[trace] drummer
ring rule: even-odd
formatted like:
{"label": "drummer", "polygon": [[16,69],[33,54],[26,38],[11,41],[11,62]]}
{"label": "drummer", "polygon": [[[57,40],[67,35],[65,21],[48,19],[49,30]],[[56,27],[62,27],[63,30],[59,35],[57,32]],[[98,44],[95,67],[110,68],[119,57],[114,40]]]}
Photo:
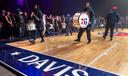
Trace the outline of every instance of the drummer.
{"label": "drummer", "polygon": [[77,38],[78,39],[74,40],[80,42],[81,37],[84,31],[86,31],[87,37],[87,41],[88,39],[87,44],[90,44],[91,42],[91,30],[92,24],[93,24],[95,20],[94,21],[95,16],[94,18],[94,12],[90,5],[90,1],[86,1],[86,6],[84,10],[84,12],[88,14],[89,18],[89,23],[87,27],[85,28],[81,28],[80,26],[79,32],[77,36]]}

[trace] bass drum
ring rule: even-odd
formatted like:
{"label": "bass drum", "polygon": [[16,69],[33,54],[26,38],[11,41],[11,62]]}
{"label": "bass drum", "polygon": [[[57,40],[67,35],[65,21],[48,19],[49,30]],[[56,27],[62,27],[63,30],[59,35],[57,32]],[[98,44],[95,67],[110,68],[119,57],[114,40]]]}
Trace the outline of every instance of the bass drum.
{"label": "bass drum", "polygon": [[86,28],[89,24],[89,16],[85,13],[75,13],[75,15],[73,17],[73,26],[78,28],[82,27],[80,28]]}

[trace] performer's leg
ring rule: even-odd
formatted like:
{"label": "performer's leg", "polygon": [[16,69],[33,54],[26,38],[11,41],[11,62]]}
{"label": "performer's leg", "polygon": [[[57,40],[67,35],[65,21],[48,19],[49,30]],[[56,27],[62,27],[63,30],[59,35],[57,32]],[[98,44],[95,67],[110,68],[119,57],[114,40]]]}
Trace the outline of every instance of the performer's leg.
{"label": "performer's leg", "polygon": [[79,41],[80,42],[81,37],[84,31],[84,28],[80,28],[78,33],[77,38],[75,41]]}
{"label": "performer's leg", "polygon": [[39,35],[41,38],[41,42],[45,41],[44,40],[43,30],[42,29],[38,29]]}
{"label": "performer's leg", "polygon": [[118,25],[117,23],[115,27],[116,31],[117,33],[118,31],[119,23]]}
{"label": "performer's leg", "polygon": [[87,44],[91,43],[91,25],[88,25],[90,26],[86,28],[87,39],[87,41],[88,39]]}
{"label": "performer's leg", "polygon": [[114,26],[111,26],[110,29],[110,40],[112,41],[113,38]]}
{"label": "performer's leg", "polygon": [[19,26],[19,38],[22,38],[22,27]]}
{"label": "performer's leg", "polygon": [[37,27],[38,32],[40,37],[41,37],[41,41],[39,42],[44,42],[44,38],[43,31],[44,30],[43,23],[39,23]]}
{"label": "performer's leg", "polygon": [[122,22],[121,26],[123,32],[124,29],[124,24]]}
{"label": "performer's leg", "polygon": [[105,34],[104,32],[103,38],[105,39],[108,33],[109,29],[109,25],[106,25],[105,30]]}

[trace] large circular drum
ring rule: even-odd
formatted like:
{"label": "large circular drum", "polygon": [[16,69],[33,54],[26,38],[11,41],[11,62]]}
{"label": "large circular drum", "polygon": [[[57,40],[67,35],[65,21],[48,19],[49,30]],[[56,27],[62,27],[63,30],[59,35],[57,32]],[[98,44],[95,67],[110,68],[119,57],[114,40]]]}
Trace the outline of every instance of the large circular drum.
{"label": "large circular drum", "polygon": [[89,16],[85,13],[75,13],[75,15],[73,17],[73,26],[75,27],[77,27],[80,28],[78,27],[85,28],[89,25]]}

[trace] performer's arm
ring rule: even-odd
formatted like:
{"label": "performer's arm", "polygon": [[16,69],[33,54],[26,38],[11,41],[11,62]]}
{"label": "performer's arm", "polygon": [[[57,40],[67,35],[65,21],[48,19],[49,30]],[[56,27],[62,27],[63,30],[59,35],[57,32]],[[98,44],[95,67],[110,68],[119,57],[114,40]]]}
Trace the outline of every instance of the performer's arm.
{"label": "performer's arm", "polygon": [[119,13],[116,14],[117,18],[117,22],[119,22],[121,19],[121,17]]}
{"label": "performer's arm", "polygon": [[91,7],[90,14],[90,22],[91,24],[95,22],[95,18],[93,9]]}

